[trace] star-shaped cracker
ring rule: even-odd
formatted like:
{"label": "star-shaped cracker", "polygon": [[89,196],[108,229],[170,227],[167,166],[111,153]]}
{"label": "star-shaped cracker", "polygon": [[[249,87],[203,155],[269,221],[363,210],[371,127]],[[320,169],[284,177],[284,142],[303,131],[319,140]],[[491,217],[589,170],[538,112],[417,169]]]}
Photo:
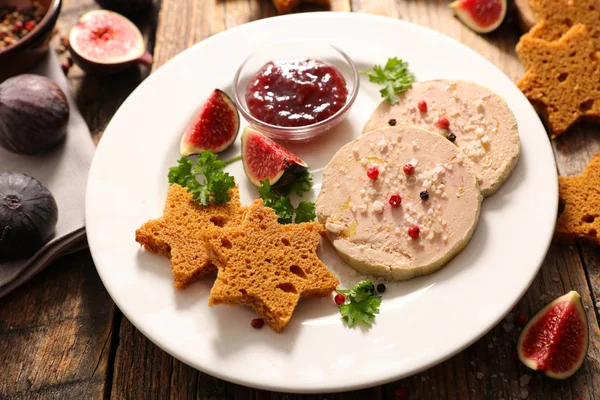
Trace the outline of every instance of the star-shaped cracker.
{"label": "star-shaped cracker", "polygon": [[192,194],[188,193],[186,188],[173,184],[169,188],[163,216],[157,219],[146,222],[136,232],[136,241],[146,248],[149,252],[167,255],[171,260],[174,285],[177,289],[183,289],[204,275],[216,272],[216,268],[210,258],[202,237],[204,230],[211,227],[235,225],[241,222],[244,210],[240,204],[238,186],[232,188],[229,192],[231,199],[227,204],[203,206],[192,199]]}
{"label": "star-shaped cracker", "polygon": [[565,243],[573,243],[577,241],[585,242],[600,247],[600,153],[596,153],[581,175],[570,177],[559,177],[559,185],[560,211],[554,234],[554,240]]}
{"label": "star-shaped cracker", "polygon": [[282,225],[277,222],[277,215],[259,199],[248,208],[241,225],[222,228],[212,228],[205,231],[204,236],[213,260],[218,267],[218,274],[209,298],[209,307],[220,304],[235,305],[248,305],[277,332],[282,332],[289,320],[300,298],[330,295],[339,283],[337,279],[316,255],[316,250],[319,245],[323,228],[321,224],[314,222],[289,225]]}
{"label": "star-shaped cracker", "polygon": [[580,24],[574,26],[558,41],[550,42],[524,35],[517,46],[517,52],[527,71],[524,77],[518,82],[518,86],[533,104],[543,113],[547,115],[549,124],[553,137],[560,135],[575,122],[583,117],[600,119],[600,61],[599,54],[595,51],[594,42],[585,26]]}
{"label": "star-shaped cracker", "polygon": [[330,6],[330,0],[272,0],[274,5],[279,13],[289,13],[301,3],[310,3],[319,5],[324,6]]}
{"label": "star-shaped cracker", "polygon": [[558,40],[573,26],[580,23],[586,25],[595,43],[595,48],[600,51],[600,0],[529,0],[529,3],[535,16],[539,23],[534,26],[527,35],[536,38],[552,41]]}

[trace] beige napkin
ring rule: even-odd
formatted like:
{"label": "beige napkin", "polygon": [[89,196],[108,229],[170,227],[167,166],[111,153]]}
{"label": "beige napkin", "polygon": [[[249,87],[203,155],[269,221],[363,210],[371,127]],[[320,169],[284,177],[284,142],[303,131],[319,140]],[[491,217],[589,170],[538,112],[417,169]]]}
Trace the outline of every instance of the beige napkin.
{"label": "beige napkin", "polygon": [[11,171],[24,173],[37,179],[52,192],[57,202],[59,215],[54,237],[34,255],[28,259],[8,262],[0,262],[0,298],[31,278],[54,260],[62,256],[87,247],[84,224],[85,202],[85,192],[89,168],[95,149],[89,130],[86,124],[69,94],[68,85],[57,58],[52,50],[45,59],[29,72],[46,76],[58,84],[68,97],[70,109],[70,117],[68,123],[66,141],[50,152],[37,156],[16,155],[0,148],[0,172]]}

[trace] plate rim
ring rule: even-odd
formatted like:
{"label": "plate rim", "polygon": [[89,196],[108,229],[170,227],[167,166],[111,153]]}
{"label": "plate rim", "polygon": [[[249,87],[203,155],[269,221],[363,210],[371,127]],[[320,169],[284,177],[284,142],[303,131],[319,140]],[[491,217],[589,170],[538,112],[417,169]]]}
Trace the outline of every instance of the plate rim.
{"label": "plate rim", "polygon": [[[87,236],[94,265],[103,284],[114,303],[128,320],[151,342],[174,358],[192,367],[219,379],[257,389],[293,393],[312,393],[343,392],[367,388],[384,384],[422,372],[449,359],[473,344],[493,329],[514,307],[521,299],[537,276],[550,248],[554,229],[550,229],[543,241],[546,243],[541,257],[537,262],[535,272],[520,292],[519,296],[512,302],[510,307],[490,324],[452,351],[435,357],[431,361],[405,373],[389,373],[377,379],[342,385],[329,385],[321,380],[320,385],[309,387],[259,383],[225,374],[210,365],[199,366],[197,362],[184,355],[175,355],[168,344],[160,344],[152,338],[142,324],[135,323],[136,318],[127,311],[119,297],[114,297],[111,288],[96,261],[98,257],[94,248],[94,234]],[[477,56],[490,67],[505,76],[516,87],[515,83],[498,67],[481,54],[454,38],[433,29],[412,22],[391,17],[359,13],[323,11],[269,17],[249,22],[220,32],[198,42],[174,56],[145,79],[127,98],[118,109],[105,129],[105,133],[110,130],[115,118],[131,101],[137,91],[154,81],[175,65],[180,57],[185,57],[188,52],[194,51],[226,36],[235,35],[254,26],[288,20],[319,18],[335,18],[377,20],[391,21],[401,25],[409,25],[418,30],[428,31],[446,40],[450,39],[464,50]],[[85,214],[86,222],[90,220],[90,193],[93,182],[89,179],[86,186]],[[97,168],[98,153],[103,152],[105,141],[100,140],[90,168],[90,175]],[[555,174],[558,178],[555,159],[549,138],[544,144],[551,155]],[[554,212],[558,212],[558,183],[556,179],[552,193],[555,193]],[[533,113],[537,114],[529,102],[527,102]],[[538,124],[546,131],[538,117]]]}

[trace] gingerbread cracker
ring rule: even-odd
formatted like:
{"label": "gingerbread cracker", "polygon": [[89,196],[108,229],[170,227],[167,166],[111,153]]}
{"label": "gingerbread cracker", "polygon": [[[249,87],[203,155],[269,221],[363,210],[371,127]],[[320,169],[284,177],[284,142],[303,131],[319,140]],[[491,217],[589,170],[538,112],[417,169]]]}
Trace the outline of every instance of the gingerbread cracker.
{"label": "gingerbread cracker", "polygon": [[324,6],[330,6],[330,0],[273,0],[273,3],[279,13],[281,14],[290,12],[301,3],[310,3],[319,5]]}
{"label": "gingerbread cracker", "polygon": [[524,77],[518,82],[518,86],[539,111],[547,116],[553,138],[559,135],[582,117],[600,120],[600,54],[596,52],[593,39],[584,24],[579,24],[574,26],[557,41],[551,42],[535,38],[529,35],[523,35],[517,46],[517,52],[527,71]]}
{"label": "gingerbread cracker", "polygon": [[600,245],[600,195],[600,153],[596,153],[581,175],[569,177],[559,177],[559,194],[560,202],[559,217],[555,228],[554,239],[559,242],[565,243],[584,242],[596,246]]}
{"label": "gingerbread cracker", "polygon": [[322,224],[315,222],[287,225],[282,225],[277,222],[277,216],[272,209],[264,206],[263,201],[258,199],[249,207],[241,225],[222,228],[212,228],[204,231],[204,236],[212,258],[218,267],[218,274],[209,297],[209,307],[220,304],[235,305],[248,305],[278,333],[282,332],[289,320],[300,298],[311,297],[322,297],[330,295],[340,282],[315,254],[323,232]]}
{"label": "gingerbread cracker", "polygon": [[142,225],[136,232],[136,241],[149,251],[154,253],[167,255],[171,260],[174,285],[177,289],[183,289],[204,275],[216,272],[216,268],[210,259],[206,246],[202,238],[202,234],[206,228],[217,226],[226,226],[239,224],[243,217],[244,210],[240,204],[238,186],[232,188],[229,192],[231,199],[227,204],[203,206],[192,199],[192,194],[188,193],[187,189],[174,183],[169,188],[163,216],[158,219],[149,221]]}
{"label": "gingerbread cracker", "polygon": [[600,0],[528,0],[532,10],[538,23],[531,29],[528,35],[534,38],[543,39],[549,41],[559,40],[562,36],[568,32],[570,28],[577,24],[585,24],[595,45],[596,50],[600,50]]}

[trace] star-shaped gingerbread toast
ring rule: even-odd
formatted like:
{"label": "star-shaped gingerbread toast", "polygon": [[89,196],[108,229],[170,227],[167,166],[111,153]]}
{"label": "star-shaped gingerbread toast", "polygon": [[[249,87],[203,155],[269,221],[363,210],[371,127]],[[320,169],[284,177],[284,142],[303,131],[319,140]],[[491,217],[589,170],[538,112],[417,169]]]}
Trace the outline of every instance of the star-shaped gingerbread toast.
{"label": "star-shaped gingerbread toast", "polygon": [[174,285],[177,289],[183,289],[204,275],[216,272],[216,268],[210,258],[202,234],[205,229],[216,226],[224,226],[240,224],[244,210],[240,204],[238,186],[232,188],[229,192],[231,199],[227,204],[203,206],[192,199],[192,194],[188,193],[187,189],[174,183],[169,188],[163,216],[157,219],[146,222],[136,232],[136,241],[149,251],[154,253],[167,255],[171,260]]}
{"label": "star-shaped gingerbread toast", "polygon": [[277,222],[277,215],[259,199],[248,208],[241,225],[222,228],[212,228],[204,231],[204,237],[213,260],[218,268],[218,275],[210,294],[209,301],[210,306],[221,304],[234,305],[248,305],[277,332],[282,332],[289,320],[300,298],[311,297],[322,297],[330,295],[339,283],[337,279],[316,255],[316,250],[320,242],[323,231],[322,225],[316,222],[287,225],[282,225]]}
{"label": "star-shaped gingerbread toast", "polygon": [[292,12],[291,11],[295,8],[302,3],[310,3],[319,5],[324,6],[330,6],[330,0],[272,0],[275,7],[280,14]]}
{"label": "star-shaped gingerbread toast", "polygon": [[600,0],[529,0],[530,5],[538,23],[527,33],[527,36],[552,41],[558,40],[573,26],[577,24],[585,24],[595,43],[595,48],[600,51]]}
{"label": "star-shaped gingerbread toast", "polygon": [[553,138],[559,135],[581,118],[600,119],[600,60],[594,46],[594,41],[586,27],[582,23],[572,27],[560,40],[551,42],[524,35],[517,46],[517,52],[523,63],[527,72],[518,83],[519,87],[540,112],[547,115],[549,125]]}
{"label": "star-shaped gingerbread toast", "polygon": [[596,246],[600,246],[600,153],[596,153],[581,175],[569,177],[559,177],[559,188],[560,208],[559,217],[555,229],[554,237],[556,241],[564,243],[584,242]]}

